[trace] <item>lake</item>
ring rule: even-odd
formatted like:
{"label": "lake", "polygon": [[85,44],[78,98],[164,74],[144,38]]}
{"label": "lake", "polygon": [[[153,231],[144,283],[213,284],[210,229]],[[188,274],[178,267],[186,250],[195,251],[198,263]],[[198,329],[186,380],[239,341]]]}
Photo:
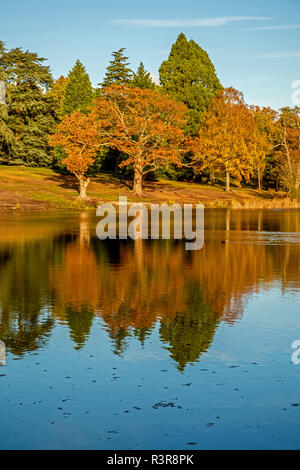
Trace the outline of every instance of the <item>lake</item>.
{"label": "lake", "polygon": [[85,213],[80,215],[38,214],[2,214],[0,221],[0,429],[0,449],[7,449],[262,449],[300,449],[300,365],[294,364],[292,343],[300,338],[300,210],[236,211],[211,209],[205,211],[205,244],[201,251],[186,251],[184,242],[179,240],[99,240],[96,236],[97,218]]}

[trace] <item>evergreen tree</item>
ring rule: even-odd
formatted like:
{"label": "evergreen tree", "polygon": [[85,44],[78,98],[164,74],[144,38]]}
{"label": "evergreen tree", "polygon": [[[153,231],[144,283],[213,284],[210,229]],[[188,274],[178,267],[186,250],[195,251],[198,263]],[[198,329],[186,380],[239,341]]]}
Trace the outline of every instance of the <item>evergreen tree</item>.
{"label": "evergreen tree", "polygon": [[10,155],[12,147],[15,142],[14,136],[11,130],[8,126],[8,117],[7,106],[4,104],[0,104],[0,159],[2,160],[6,160],[9,155]]}
{"label": "evergreen tree", "polygon": [[134,87],[138,87],[142,89],[154,89],[155,85],[150,75],[150,73],[145,70],[143,62],[141,62],[136,73],[133,74],[132,86]]}
{"label": "evergreen tree", "polygon": [[121,48],[120,50],[112,53],[113,58],[110,62],[110,64],[107,68],[106,74],[102,84],[102,86],[109,86],[113,84],[122,85],[129,84],[132,78],[132,70],[128,67],[129,63],[127,62],[128,58],[124,56],[123,52],[126,48]]}
{"label": "evergreen tree", "polygon": [[6,78],[6,76],[4,68],[2,63],[3,59],[2,58],[5,52],[5,47],[4,43],[0,40],[0,82],[5,80]]}
{"label": "evergreen tree", "polygon": [[[4,67],[0,67],[0,158],[2,159],[10,153],[11,146],[14,141],[13,134],[7,125],[8,117],[7,107],[6,102],[7,99],[6,94],[6,86],[5,82],[7,77],[7,75],[4,70]],[[0,40],[0,64],[1,62],[1,58],[5,51],[4,43]]]}
{"label": "evergreen tree", "polygon": [[3,44],[1,44],[0,61],[0,69],[6,85],[6,110],[2,112],[1,126],[3,130],[3,122],[9,131],[9,145],[0,138],[0,152],[3,160],[12,160],[29,165],[48,165],[51,161],[48,144],[48,135],[53,131],[55,124],[55,118],[51,100],[46,96],[45,91],[52,85],[52,77],[48,66],[43,65],[45,59],[39,57],[34,53],[17,48],[8,51],[4,50]]}
{"label": "evergreen tree", "polygon": [[197,43],[192,40],[188,41],[183,33],[181,33],[172,47],[168,59],[162,63],[159,72],[161,85],[166,91],[178,100],[186,104],[190,111],[190,119],[187,128],[188,134],[196,134],[201,124],[203,112],[207,110],[211,99],[222,87],[216,74],[215,69],[208,55]]}
{"label": "evergreen tree", "polygon": [[75,65],[69,73],[68,77],[69,81],[66,86],[62,106],[62,113],[70,115],[73,111],[78,110],[85,112],[87,111],[89,106],[91,106],[93,98],[93,91],[88,73],[87,73],[85,68],[81,62],[77,60]]}

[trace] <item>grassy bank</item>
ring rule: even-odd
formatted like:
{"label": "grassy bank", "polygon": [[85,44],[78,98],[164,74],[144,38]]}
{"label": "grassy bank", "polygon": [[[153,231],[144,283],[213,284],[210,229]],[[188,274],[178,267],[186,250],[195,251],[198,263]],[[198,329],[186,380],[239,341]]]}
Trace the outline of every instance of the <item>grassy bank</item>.
{"label": "grassy bank", "polygon": [[277,193],[273,191],[259,191],[251,189],[233,189],[230,193],[226,193],[223,188],[219,187],[163,180],[156,182],[146,182],[144,186],[144,196],[140,198],[134,197],[131,192],[131,182],[121,181],[116,177],[106,174],[100,174],[97,178],[93,178],[88,188],[88,195],[90,199],[88,204],[84,204],[76,199],[78,195],[76,179],[71,176],[63,176],[47,168],[8,167],[0,166],[1,179],[0,190],[0,211],[21,211],[36,210],[40,211],[59,210],[84,210],[96,207],[99,203],[117,201],[120,196],[128,196],[128,201],[135,202],[166,203],[170,204],[177,203],[202,203],[207,207],[219,208],[224,207],[257,209],[262,208],[300,208],[300,202],[290,198],[284,193]]}

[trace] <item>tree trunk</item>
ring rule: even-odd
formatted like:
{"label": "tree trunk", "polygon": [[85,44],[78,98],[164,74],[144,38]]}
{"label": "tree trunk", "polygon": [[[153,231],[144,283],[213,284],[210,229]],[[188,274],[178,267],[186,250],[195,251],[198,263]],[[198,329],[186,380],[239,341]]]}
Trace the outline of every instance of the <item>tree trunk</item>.
{"label": "tree trunk", "polygon": [[261,171],[259,167],[258,172],[258,190],[261,191],[262,187],[262,180]]}
{"label": "tree trunk", "polygon": [[298,192],[299,194],[300,182],[300,164],[298,164],[298,166],[295,179],[295,194],[298,199],[299,195]]}
{"label": "tree trunk", "polygon": [[87,196],[86,192],[88,184],[89,184],[90,180],[89,178],[84,178],[86,179],[79,179],[80,189],[80,193],[78,197],[80,200],[84,200],[88,199]]}
{"label": "tree trunk", "polygon": [[117,153],[114,169],[114,174],[115,174],[119,173],[120,167],[119,168],[119,163],[120,155],[118,151],[118,155]]}
{"label": "tree trunk", "polygon": [[139,168],[135,168],[134,173],[134,177],[133,194],[134,194],[138,196],[142,196],[142,172]]}
{"label": "tree trunk", "polygon": [[288,183],[289,191],[290,195],[292,193],[293,175],[292,168],[291,157],[287,140],[286,134],[287,134],[286,130],[286,126],[285,124],[284,131],[284,138],[283,143],[286,153],[288,164]]}
{"label": "tree trunk", "polygon": [[229,192],[230,190],[230,175],[228,170],[226,170],[226,192]]}

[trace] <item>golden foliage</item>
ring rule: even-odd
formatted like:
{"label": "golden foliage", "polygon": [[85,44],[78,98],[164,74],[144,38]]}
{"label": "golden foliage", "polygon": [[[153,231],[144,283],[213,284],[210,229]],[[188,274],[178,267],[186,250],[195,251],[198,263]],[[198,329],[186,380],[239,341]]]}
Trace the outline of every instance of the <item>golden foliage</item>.
{"label": "golden foliage", "polygon": [[84,179],[86,173],[89,167],[94,161],[101,142],[98,125],[93,112],[86,115],[79,111],[74,111],[70,116],[65,115],[62,121],[57,127],[57,131],[54,135],[50,137],[50,145],[54,146],[56,145],[61,146],[65,149],[67,156],[62,163],[66,165],[67,169],[76,176],[79,180]]}
{"label": "golden foliage", "polygon": [[210,108],[204,116],[204,123],[199,132],[199,136],[189,141],[187,145],[187,149],[193,152],[193,166],[196,172],[202,172],[205,168],[215,173],[225,173],[234,178],[238,184],[243,177],[247,182],[253,174],[255,169],[259,167],[263,169],[264,158],[266,151],[266,141],[265,137],[259,130],[253,114],[244,102],[243,95],[233,88],[228,88],[221,91],[214,99]]}

